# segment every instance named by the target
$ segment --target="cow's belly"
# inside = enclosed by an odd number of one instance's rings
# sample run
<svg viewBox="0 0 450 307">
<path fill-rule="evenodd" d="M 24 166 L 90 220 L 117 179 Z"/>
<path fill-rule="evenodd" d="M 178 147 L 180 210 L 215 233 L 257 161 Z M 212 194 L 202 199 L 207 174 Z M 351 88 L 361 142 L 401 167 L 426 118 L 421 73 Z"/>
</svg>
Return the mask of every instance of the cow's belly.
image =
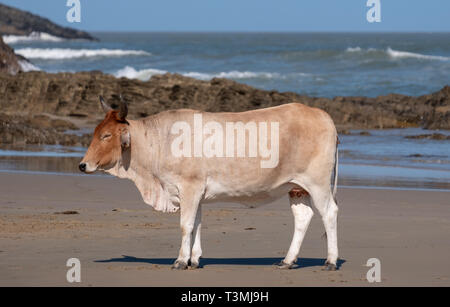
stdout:
<svg viewBox="0 0 450 307">
<path fill-rule="evenodd" d="M 246 186 L 244 187 L 234 188 L 229 186 L 225 186 L 216 182 L 210 181 L 208 183 L 204 198 L 203 203 L 214 203 L 221 202 L 242 204 L 253 207 L 259 205 L 263 205 L 274 201 L 284 196 L 288 195 L 289 191 L 297 185 L 290 183 L 285 183 L 275 186 L 253 187 Z"/>
</svg>

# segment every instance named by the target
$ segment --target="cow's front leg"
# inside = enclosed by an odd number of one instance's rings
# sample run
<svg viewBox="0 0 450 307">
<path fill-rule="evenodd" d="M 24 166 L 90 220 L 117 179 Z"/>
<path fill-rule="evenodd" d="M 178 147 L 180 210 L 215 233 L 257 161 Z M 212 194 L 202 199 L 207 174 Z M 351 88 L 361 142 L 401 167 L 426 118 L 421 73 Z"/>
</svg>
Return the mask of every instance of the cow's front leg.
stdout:
<svg viewBox="0 0 450 307">
<path fill-rule="evenodd" d="M 182 241 L 181 246 L 178 257 L 173 266 L 174 269 L 186 269 L 191 255 L 191 240 L 192 234 L 194 227 L 198 209 L 201 196 L 201 193 L 192 190 L 186 189 L 186 192 L 182 193 L 181 197 L 180 208 L 180 225 L 182 233 Z"/>
<path fill-rule="evenodd" d="M 190 260 L 191 262 L 191 267 L 194 268 L 199 268 L 199 260 L 202 254 L 201 243 L 201 213 L 202 215 L 201 208 L 201 204 L 199 204 L 195 220 L 193 232 L 193 238 L 194 238 L 191 256 Z"/>
</svg>

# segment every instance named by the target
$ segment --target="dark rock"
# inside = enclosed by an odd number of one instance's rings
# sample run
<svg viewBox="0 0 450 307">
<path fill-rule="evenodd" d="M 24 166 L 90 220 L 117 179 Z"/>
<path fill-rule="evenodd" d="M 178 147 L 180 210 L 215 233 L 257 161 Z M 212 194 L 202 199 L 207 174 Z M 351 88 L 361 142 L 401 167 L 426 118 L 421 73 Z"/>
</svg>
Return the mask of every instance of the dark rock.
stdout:
<svg viewBox="0 0 450 307">
<path fill-rule="evenodd" d="M 20 67 L 19 61 L 27 61 L 25 58 L 19 55 L 15 54 L 13 49 L 6 44 L 4 42 L 2 36 L 0 36 L 0 73 L 16 74 L 17 73 L 21 71 L 22 71 L 21 65 Z"/>
<path fill-rule="evenodd" d="M 417 135 L 407 136 L 404 138 L 411 139 L 422 139 L 439 140 L 450 140 L 450 136 L 446 136 L 446 135 L 439 133 L 434 133 L 432 134 L 425 134 Z"/>
<path fill-rule="evenodd" d="M 429 129 L 450 129 L 450 87 L 446 86 L 438 92 L 428 95 L 417 97 L 393 94 L 374 98 L 362 97 L 341 97 L 333 99 L 309 97 L 289 92 L 264 91 L 229 80 L 216 78 L 209 81 L 203 81 L 174 74 L 155 75 L 147 82 L 115 77 L 97 72 L 62 73 L 52 74 L 42 72 L 29 72 L 11 76 L 0 76 L 0 108 L 5 112 L 22 112 L 47 113 L 62 116 L 69 116 L 87 119 L 97 119 L 103 116 L 98 104 L 98 96 L 102 95 L 113 105 L 118 105 L 120 92 L 130 105 L 130 115 L 137 118 L 170 109 L 187 108 L 209 111 L 242 111 L 273 106 L 295 101 L 323 109 L 328 112 L 341 130 L 350 129 L 380 129 L 389 128 L 422 127 Z"/>
<path fill-rule="evenodd" d="M 46 120 L 47 116 L 40 116 L 32 117 L 16 115 L 11 115 L 0 113 L 0 144 L 40 144 L 74 146 L 88 146 L 92 135 L 87 134 L 81 135 L 67 134 L 52 127 L 52 121 Z"/>
<path fill-rule="evenodd" d="M 55 212 L 53 213 L 56 214 L 61 214 L 68 215 L 79 214 L 79 212 L 71 210 L 67 210 L 69 211 Z"/>
<path fill-rule="evenodd" d="M 366 131 L 363 131 L 359 132 L 359 135 L 362 136 L 370 136 L 371 135 L 370 132 Z"/>
<path fill-rule="evenodd" d="M 352 134 L 349 130 L 345 129 L 337 129 L 338 134 L 341 135 L 350 135 Z"/>
<path fill-rule="evenodd" d="M 411 154 L 406 157 L 417 158 L 425 157 L 421 154 Z"/>
<path fill-rule="evenodd" d="M 450 87 L 447 86 L 435 93 L 418 97 L 391 94 L 374 98 L 362 97 L 337 97 L 333 99 L 310 97 L 290 92 L 264 91 L 231 80 L 216 78 L 209 81 L 203 81 L 175 74 L 156 75 L 146 82 L 124 78 L 119 78 L 98 72 L 61 73 L 53 74 L 38 71 L 21 73 L 14 76 L 0 73 L 0 110 L 6 114 L 27 115 L 26 124 L 15 125 L 16 132 L 8 139 L 20 140 L 19 136 L 21 132 L 28 136 L 25 142 L 35 142 L 43 144 L 69 143 L 88 144 L 84 138 L 60 132 L 75 129 L 74 122 L 81 128 L 91 128 L 104 117 L 98 98 L 100 94 L 113 106 L 118 106 L 120 93 L 129 104 L 129 118 L 136 119 L 170 109 L 189 108 L 214 112 L 237 112 L 273 106 L 293 102 L 299 102 L 325 110 L 330 114 L 341 134 L 352 134 L 350 130 L 416 127 L 423 127 L 429 129 L 450 129 Z M 360 135 L 368 135 L 368 131 L 363 131 Z M 60 118 L 67 122 L 54 121 Z M 44 128 L 41 132 L 36 126 Z M 2 134 L 0 138 L 7 139 Z"/>
<path fill-rule="evenodd" d="M 63 27 L 56 24 L 47 19 L 34 14 L 1 4 L 0 5 L 0 35 L 23 35 L 27 36 L 33 32 L 43 32 L 59 37 L 69 39 L 78 39 L 97 40 L 86 32 L 66 27 Z"/>
<path fill-rule="evenodd" d="M 63 132 L 61 131 L 72 130 L 78 130 L 79 128 L 74 124 L 72 122 L 60 119 L 54 119 L 50 121 L 50 125 L 58 131 Z"/>
<path fill-rule="evenodd" d="M 338 129 L 338 134 L 343 135 L 354 135 L 367 136 L 371 136 L 371 133 L 367 131 L 355 132 L 350 131 L 347 129 Z"/>
</svg>

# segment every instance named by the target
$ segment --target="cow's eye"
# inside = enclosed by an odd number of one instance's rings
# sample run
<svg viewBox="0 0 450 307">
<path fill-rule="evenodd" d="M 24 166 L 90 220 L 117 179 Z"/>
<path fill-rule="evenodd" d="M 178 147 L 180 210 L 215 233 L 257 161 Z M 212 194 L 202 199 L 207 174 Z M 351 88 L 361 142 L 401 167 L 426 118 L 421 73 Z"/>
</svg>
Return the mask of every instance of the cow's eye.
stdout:
<svg viewBox="0 0 450 307">
<path fill-rule="evenodd" d="M 109 133 L 105 133 L 107 134 L 102 135 L 100 139 L 103 140 L 105 140 L 111 137 L 111 134 Z"/>
</svg>

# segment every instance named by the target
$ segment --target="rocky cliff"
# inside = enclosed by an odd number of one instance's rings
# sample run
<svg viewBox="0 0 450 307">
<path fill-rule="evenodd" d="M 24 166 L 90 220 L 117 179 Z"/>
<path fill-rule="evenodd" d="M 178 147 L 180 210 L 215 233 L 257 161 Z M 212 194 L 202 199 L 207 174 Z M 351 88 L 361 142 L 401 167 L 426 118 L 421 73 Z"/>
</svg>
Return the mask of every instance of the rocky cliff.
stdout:
<svg viewBox="0 0 450 307">
<path fill-rule="evenodd" d="M 23 35 L 27 36 L 33 32 L 43 32 L 59 37 L 69 39 L 79 39 L 96 40 L 91 35 L 85 32 L 70 28 L 60 26 L 43 17 L 1 4 L 0 5 L 0 35 Z"/>
<path fill-rule="evenodd" d="M 4 73 L 15 74 L 23 69 L 20 67 L 19 61 L 27 61 L 26 59 L 19 55 L 15 54 L 13 49 L 6 44 L 4 42 L 1 36 L 0 37 L 0 73 Z"/>
<path fill-rule="evenodd" d="M 61 73 L 53 74 L 41 72 L 28 72 L 15 75 L 0 74 L 0 113 L 1 119 L 0 134 L 9 135 L 0 141 L 14 144 L 17 139 L 27 143 L 74 144 L 86 145 L 89 137 L 71 138 L 63 136 L 65 129 L 92 128 L 103 116 L 97 97 L 102 94 L 112 106 L 117 105 L 120 93 L 129 104 L 129 118 L 141 118 L 167 109 L 190 108 L 212 112 L 225 111 L 242 111 L 273 106 L 295 101 L 326 110 L 332 117 L 341 132 L 347 129 L 372 129 L 418 127 L 430 129 L 450 129 L 450 87 L 446 86 L 438 92 L 427 95 L 416 97 L 394 94 L 374 98 L 360 97 L 336 97 L 332 99 L 303 96 L 290 92 L 264 91 L 226 79 L 213 79 L 209 81 L 203 81 L 174 74 L 156 75 L 146 82 L 124 78 L 119 78 L 98 72 Z M 45 126 L 42 116 L 50 116 L 61 121 Z"/>
<path fill-rule="evenodd" d="M 156 75 L 146 82 L 124 78 L 119 78 L 98 72 L 61 73 L 53 74 L 42 72 L 27 72 L 14 76 L 0 75 L 0 110 L 4 112 L 37 114 L 46 113 L 62 116 L 95 119 L 102 115 L 98 106 L 98 96 L 102 95 L 112 103 L 117 103 L 119 93 L 130 103 L 130 115 L 136 118 L 142 117 L 168 109 L 187 108 L 209 111 L 242 111 L 273 106 L 296 101 L 326 110 L 333 118 L 337 125 L 349 128 L 375 129 L 380 128 L 424 127 L 430 129 L 450 129 L 450 87 L 448 86 L 433 94 L 416 97 L 394 94 L 374 98 L 362 97 L 336 97 L 332 99 L 303 96 L 290 92 L 265 91 L 226 79 L 215 78 L 209 81 L 203 81 L 174 74 Z"/>
</svg>

